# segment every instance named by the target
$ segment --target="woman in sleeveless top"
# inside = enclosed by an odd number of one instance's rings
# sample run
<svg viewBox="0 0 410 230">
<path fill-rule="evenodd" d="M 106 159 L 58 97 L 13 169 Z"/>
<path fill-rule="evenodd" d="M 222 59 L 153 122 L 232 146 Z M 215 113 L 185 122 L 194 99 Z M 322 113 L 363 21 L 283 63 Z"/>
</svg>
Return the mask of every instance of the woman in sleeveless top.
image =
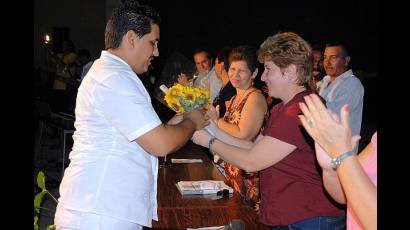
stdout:
<svg viewBox="0 0 410 230">
<path fill-rule="evenodd" d="M 215 122 L 218 128 L 231 135 L 238 138 L 253 141 L 258 134 L 263 123 L 264 117 L 267 113 L 267 104 L 262 92 L 253 86 L 253 79 L 257 76 L 258 70 L 256 67 L 256 53 L 249 47 L 243 45 L 232 50 L 229 56 L 229 67 L 228 74 L 230 82 L 236 90 L 236 93 L 227 104 L 227 110 L 222 118 L 215 118 Z M 259 201 L 259 179 L 258 172 L 252 173 L 247 173 L 233 165 L 229 164 L 224 164 L 228 184 L 233 187 L 235 191 L 239 192 L 247 204 L 253 206 Z M 217 117 L 219 116 L 210 116 Z"/>
</svg>

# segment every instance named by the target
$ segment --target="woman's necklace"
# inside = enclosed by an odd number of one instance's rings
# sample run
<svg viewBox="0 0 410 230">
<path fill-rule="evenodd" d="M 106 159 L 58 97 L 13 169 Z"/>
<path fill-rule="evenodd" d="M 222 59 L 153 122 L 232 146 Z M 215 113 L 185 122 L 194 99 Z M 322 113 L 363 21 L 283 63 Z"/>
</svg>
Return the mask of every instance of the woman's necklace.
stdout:
<svg viewBox="0 0 410 230">
<path fill-rule="evenodd" d="M 233 106 L 231 106 L 235 109 L 233 110 L 236 110 L 240 104 L 242 100 L 249 88 L 252 88 L 250 87 L 246 89 L 240 96 L 240 98 L 238 97 L 235 97 L 233 104 Z M 238 94 L 236 95 L 238 96 Z"/>
</svg>

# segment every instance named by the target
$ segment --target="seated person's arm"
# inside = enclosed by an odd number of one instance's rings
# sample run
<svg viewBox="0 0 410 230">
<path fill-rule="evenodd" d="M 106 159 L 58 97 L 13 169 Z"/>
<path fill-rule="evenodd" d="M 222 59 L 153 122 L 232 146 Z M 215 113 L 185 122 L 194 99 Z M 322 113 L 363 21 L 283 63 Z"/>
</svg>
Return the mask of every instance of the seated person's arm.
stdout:
<svg viewBox="0 0 410 230">
<path fill-rule="evenodd" d="M 260 92 L 256 92 L 251 94 L 245 104 L 243 109 L 241 113 L 241 118 L 239 124 L 237 125 L 226 122 L 222 119 L 218 119 L 218 127 L 223 130 L 227 133 L 235 137 L 242 139 L 250 140 L 255 137 L 258 133 L 264 121 L 264 117 L 267 111 L 267 107 L 265 99 Z"/>
</svg>

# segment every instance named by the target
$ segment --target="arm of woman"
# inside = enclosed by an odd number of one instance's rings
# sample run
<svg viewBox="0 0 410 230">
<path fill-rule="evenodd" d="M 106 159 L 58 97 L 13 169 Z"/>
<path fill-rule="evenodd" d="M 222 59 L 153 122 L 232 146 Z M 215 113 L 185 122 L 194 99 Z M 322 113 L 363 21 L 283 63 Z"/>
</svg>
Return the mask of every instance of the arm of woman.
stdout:
<svg viewBox="0 0 410 230">
<path fill-rule="evenodd" d="M 217 124 L 219 128 L 223 130 L 227 133 L 235 137 L 242 139 L 250 140 L 256 136 L 260 130 L 264 120 L 264 117 L 267 111 L 267 105 L 264 97 L 260 92 L 256 92 L 249 95 L 249 96 L 245 104 L 241 113 L 241 117 L 240 121 L 238 125 L 228 123 L 222 119 L 218 119 Z"/>
<path fill-rule="evenodd" d="M 211 147 L 212 152 L 217 153 L 223 160 L 232 164 L 248 172 L 254 172 L 262 170 L 275 164 L 295 150 L 296 146 L 290 144 L 269 136 L 260 137 L 254 144 L 251 149 L 246 149 L 237 147 L 226 143 L 218 139 L 216 139 L 210 147 Z M 194 133 L 192 140 L 196 143 L 205 147 L 209 147 L 209 140 L 213 137 L 207 132 L 203 130 Z"/>
<path fill-rule="evenodd" d="M 349 123 L 349 107 L 346 105 L 342 107 L 340 114 L 340 121 L 332 118 L 330 113 L 324 106 L 317 95 L 311 95 L 305 98 L 306 105 L 302 104 L 300 106 L 304 115 L 300 116 L 302 124 L 315 141 L 321 145 L 333 159 L 343 153 L 353 149 L 351 138 L 351 133 Z M 346 158 L 336 170 L 340 182 L 347 200 L 348 206 L 352 208 L 362 226 L 366 229 L 376 229 L 377 209 L 377 192 L 376 187 L 371 181 L 369 177 L 363 169 L 364 160 L 371 154 L 372 147 L 367 146 L 364 151 L 360 153 L 359 157 L 353 156 Z"/>
<path fill-rule="evenodd" d="M 366 156 L 372 154 L 370 143 L 357 157 L 355 156 L 346 158 L 337 170 L 338 177 L 343 187 L 347 200 L 348 205 L 352 208 L 362 226 L 366 229 L 377 229 L 377 189 L 363 169 L 363 160 Z"/>
</svg>

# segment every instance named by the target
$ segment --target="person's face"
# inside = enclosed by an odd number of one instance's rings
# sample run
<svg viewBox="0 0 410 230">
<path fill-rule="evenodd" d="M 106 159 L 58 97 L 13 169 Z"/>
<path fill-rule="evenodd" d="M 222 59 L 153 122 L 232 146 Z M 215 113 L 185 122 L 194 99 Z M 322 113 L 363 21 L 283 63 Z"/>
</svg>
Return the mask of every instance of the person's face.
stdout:
<svg viewBox="0 0 410 230">
<path fill-rule="evenodd" d="M 246 89 L 250 87 L 252 83 L 252 80 L 256 77 L 257 71 L 256 69 L 253 74 L 248 66 L 246 62 L 242 60 L 238 60 L 240 61 L 232 61 L 232 62 L 229 68 L 228 73 L 229 79 L 233 87 L 241 89 Z"/>
<path fill-rule="evenodd" d="M 208 59 L 207 56 L 205 52 L 201 52 L 194 55 L 194 61 L 198 72 L 201 73 L 206 73 L 210 71 L 212 66 L 211 65 L 211 60 Z"/>
<path fill-rule="evenodd" d="M 342 49 L 341 47 L 335 46 L 333 47 L 327 47 L 325 50 L 323 58 L 323 66 L 326 72 L 326 74 L 333 78 L 337 77 L 346 71 L 350 58 L 349 56 L 345 57 L 341 56 Z"/>
<path fill-rule="evenodd" d="M 313 51 L 313 69 L 316 70 L 320 70 L 322 63 L 321 61 L 322 57 L 321 52 L 319 51 Z"/>
<path fill-rule="evenodd" d="M 268 95 L 277 98 L 281 98 L 282 90 L 287 82 L 280 68 L 271 61 L 267 61 L 265 58 L 264 67 L 264 72 L 262 73 L 261 80 L 265 82 L 268 89 Z"/>
<path fill-rule="evenodd" d="M 158 24 L 151 24 L 151 32 L 139 38 L 135 32 L 135 43 L 133 49 L 133 54 L 134 58 L 133 65 L 133 71 L 139 74 L 146 72 L 151 64 L 152 59 L 159 56 L 158 44 L 160 36 L 160 30 Z"/>
<path fill-rule="evenodd" d="M 224 70 L 224 63 L 222 62 L 218 63 L 219 59 L 218 61 L 218 58 L 215 59 L 215 64 L 214 66 L 216 75 L 218 78 L 218 79 L 222 80 L 223 74 L 222 74 Z"/>
</svg>

